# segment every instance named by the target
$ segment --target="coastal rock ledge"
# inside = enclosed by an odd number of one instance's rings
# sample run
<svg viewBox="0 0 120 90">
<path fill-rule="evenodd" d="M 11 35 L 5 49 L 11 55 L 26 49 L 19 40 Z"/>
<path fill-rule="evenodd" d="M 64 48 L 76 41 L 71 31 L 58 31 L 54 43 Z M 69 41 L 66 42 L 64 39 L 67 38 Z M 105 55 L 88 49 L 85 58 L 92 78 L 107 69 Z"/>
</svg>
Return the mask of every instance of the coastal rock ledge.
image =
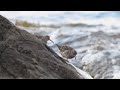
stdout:
<svg viewBox="0 0 120 90">
<path fill-rule="evenodd" d="M 71 65 L 66 63 L 63 58 L 62 58 L 55 53 L 55 51 L 45 44 L 39 39 L 33 35 L 29 33 L 25 30 L 21 29 L 17 27 L 7 19 L 4 17 L 0 15 L 0 79 L 84 79 L 84 77 L 78 73 L 76 69 Z"/>
</svg>

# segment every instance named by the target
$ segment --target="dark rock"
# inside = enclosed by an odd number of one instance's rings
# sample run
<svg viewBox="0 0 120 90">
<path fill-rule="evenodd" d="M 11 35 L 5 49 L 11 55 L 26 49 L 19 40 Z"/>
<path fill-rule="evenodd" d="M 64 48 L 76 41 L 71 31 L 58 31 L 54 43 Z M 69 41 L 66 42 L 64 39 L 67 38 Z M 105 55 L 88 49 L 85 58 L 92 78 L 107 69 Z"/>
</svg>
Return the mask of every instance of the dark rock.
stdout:
<svg viewBox="0 0 120 90">
<path fill-rule="evenodd" d="M 77 71 L 70 65 L 65 62 L 65 60 L 58 56 L 50 47 L 45 44 L 40 40 L 33 35 L 24 30 L 22 30 L 15 26 L 8 20 L 2 16 L 0 14 L 0 79 L 79 79 L 83 78 L 83 77 L 79 75 Z"/>
</svg>

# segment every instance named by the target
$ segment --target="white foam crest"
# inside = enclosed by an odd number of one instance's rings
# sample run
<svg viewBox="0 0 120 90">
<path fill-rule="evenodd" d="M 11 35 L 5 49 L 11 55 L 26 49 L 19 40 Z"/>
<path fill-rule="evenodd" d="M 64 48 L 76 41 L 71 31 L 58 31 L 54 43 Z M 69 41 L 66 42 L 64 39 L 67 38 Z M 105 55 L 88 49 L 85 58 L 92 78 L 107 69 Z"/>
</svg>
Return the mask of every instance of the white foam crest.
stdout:
<svg viewBox="0 0 120 90">
<path fill-rule="evenodd" d="M 81 77 L 81 75 L 82 75 L 84 79 L 93 79 L 88 73 L 82 70 L 81 70 L 75 66 L 71 63 L 67 63 L 74 67 Z"/>
<path fill-rule="evenodd" d="M 116 65 L 117 66 L 113 66 L 114 71 L 113 74 L 113 79 L 120 79 L 120 67 Z"/>
</svg>

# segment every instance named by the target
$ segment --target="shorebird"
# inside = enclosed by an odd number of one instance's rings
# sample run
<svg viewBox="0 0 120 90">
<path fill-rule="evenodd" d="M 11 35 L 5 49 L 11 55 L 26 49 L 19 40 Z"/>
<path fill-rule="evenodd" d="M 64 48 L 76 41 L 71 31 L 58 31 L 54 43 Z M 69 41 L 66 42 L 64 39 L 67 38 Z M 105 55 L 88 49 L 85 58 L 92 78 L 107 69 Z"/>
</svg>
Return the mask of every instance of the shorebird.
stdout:
<svg viewBox="0 0 120 90">
<path fill-rule="evenodd" d="M 60 51 L 60 54 L 65 58 L 68 60 L 69 59 L 71 59 L 75 57 L 75 61 L 76 59 L 77 51 L 71 47 L 67 46 L 64 46 L 56 44 L 56 45 Z"/>
<path fill-rule="evenodd" d="M 46 45 L 48 40 L 49 41 L 50 40 L 53 44 L 54 42 L 49 38 L 51 37 L 47 35 L 45 36 L 37 36 L 37 35 L 35 36 L 42 40 Z"/>
</svg>

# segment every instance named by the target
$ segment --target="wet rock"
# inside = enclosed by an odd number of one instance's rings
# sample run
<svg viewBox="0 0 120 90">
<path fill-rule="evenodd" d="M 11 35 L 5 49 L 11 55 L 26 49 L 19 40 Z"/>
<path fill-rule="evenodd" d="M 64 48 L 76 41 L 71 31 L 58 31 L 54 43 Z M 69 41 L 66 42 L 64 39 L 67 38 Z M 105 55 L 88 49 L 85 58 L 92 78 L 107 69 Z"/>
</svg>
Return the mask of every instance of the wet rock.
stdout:
<svg viewBox="0 0 120 90">
<path fill-rule="evenodd" d="M 40 40 L 33 35 L 24 30 L 22 30 L 19 28 L 15 26 L 8 20 L 2 16 L 0 14 L 0 79 L 83 79 L 83 77 L 79 75 L 75 68 L 74 68 L 70 65 L 69 65 L 60 57 L 48 46 L 45 44 Z"/>
</svg>

